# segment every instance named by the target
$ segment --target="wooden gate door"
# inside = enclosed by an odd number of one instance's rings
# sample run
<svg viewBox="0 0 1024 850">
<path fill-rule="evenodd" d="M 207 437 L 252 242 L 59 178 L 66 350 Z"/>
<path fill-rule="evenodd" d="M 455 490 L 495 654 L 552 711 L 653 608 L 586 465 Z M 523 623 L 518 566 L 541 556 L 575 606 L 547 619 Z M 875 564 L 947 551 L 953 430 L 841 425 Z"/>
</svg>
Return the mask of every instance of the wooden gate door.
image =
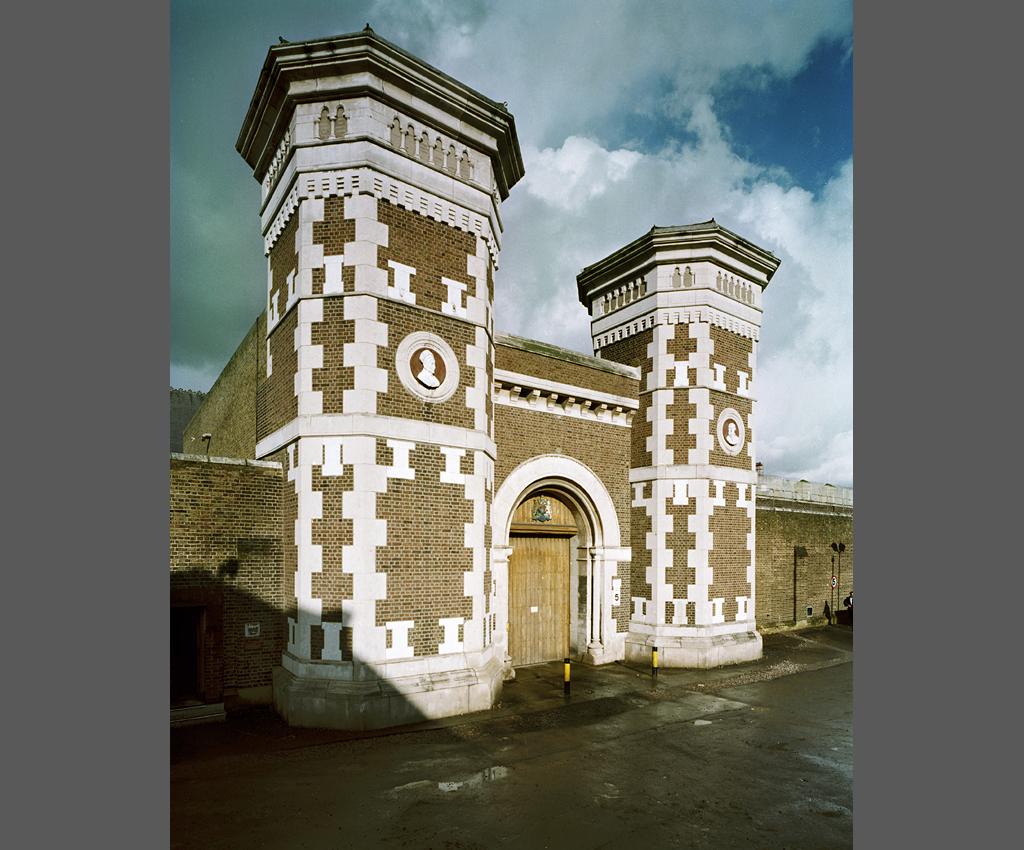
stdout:
<svg viewBox="0 0 1024 850">
<path fill-rule="evenodd" d="M 568 537 L 511 535 L 513 551 L 509 560 L 509 651 L 514 667 L 562 659 L 569 655 L 569 593 L 570 541 Z"/>
</svg>

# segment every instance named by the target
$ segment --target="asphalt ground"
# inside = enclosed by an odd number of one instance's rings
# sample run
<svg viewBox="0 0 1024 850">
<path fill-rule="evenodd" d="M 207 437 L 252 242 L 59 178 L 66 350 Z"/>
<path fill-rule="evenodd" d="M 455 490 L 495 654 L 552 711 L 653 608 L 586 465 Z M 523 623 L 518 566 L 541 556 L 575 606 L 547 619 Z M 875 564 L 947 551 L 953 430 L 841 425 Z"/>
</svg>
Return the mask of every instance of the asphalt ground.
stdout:
<svg viewBox="0 0 1024 850">
<path fill-rule="evenodd" d="M 648 671 L 617 664 L 596 668 L 574 665 L 571 697 L 563 696 L 561 663 L 521 668 L 493 710 L 372 733 L 290 729 L 267 710 L 215 724 L 177 729 L 171 732 L 171 847 L 420 848 L 550 847 L 838 848 L 852 846 L 852 628 L 836 626 L 764 636 L 765 656 L 756 662 L 708 671 L 662 669 L 655 680 Z"/>
</svg>

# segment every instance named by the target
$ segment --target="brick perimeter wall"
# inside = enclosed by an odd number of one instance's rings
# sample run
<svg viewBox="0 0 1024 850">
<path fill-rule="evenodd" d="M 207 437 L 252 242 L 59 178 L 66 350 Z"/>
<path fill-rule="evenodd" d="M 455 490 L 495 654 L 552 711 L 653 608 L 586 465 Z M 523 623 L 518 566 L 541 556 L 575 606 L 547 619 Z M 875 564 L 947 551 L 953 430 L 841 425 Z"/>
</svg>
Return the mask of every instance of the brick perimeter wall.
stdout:
<svg viewBox="0 0 1024 850">
<path fill-rule="evenodd" d="M 198 411 L 206 396 L 206 393 L 194 390 L 184 389 L 176 389 L 172 387 L 169 395 L 170 409 L 170 452 L 182 453 L 183 436 L 189 422 Z"/>
<path fill-rule="evenodd" d="M 822 614 L 824 600 L 832 601 L 830 582 L 832 572 L 830 542 L 843 541 L 847 547 L 842 556 L 841 582 L 835 591 L 835 606 L 841 608 L 843 598 L 853 589 L 854 569 L 853 516 L 848 511 L 759 497 L 756 515 L 756 611 L 758 626 L 767 626 L 793 622 L 793 546 L 804 546 L 809 556 L 797 559 L 797 620 L 806 619 L 806 606 L 812 606 L 814 617 Z M 774 505 L 784 506 L 789 510 L 771 510 Z"/>
<path fill-rule="evenodd" d="M 265 369 L 261 349 L 265 344 L 266 314 L 262 313 L 251 327 L 184 430 L 181 451 L 187 454 L 207 454 L 211 456 L 250 459 L 255 457 L 257 422 L 257 383 L 261 368 Z M 208 452 L 206 442 L 201 439 L 203 432 L 212 434 Z"/>
<path fill-rule="evenodd" d="M 170 604 L 191 602 L 199 598 L 220 599 L 221 611 L 208 611 L 207 621 L 222 620 L 219 636 L 207 632 L 205 666 L 205 694 L 207 701 L 216 702 L 238 689 L 271 685 L 271 666 L 278 664 L 285 645 L 285 619 L 282 612 L 282 566 L 284 553 L 281 539 L 282 469 L 171 458 L 170 463 Z M 245 638 L 244 626 L 259 622 L 260 637 Z"/>
</svg>

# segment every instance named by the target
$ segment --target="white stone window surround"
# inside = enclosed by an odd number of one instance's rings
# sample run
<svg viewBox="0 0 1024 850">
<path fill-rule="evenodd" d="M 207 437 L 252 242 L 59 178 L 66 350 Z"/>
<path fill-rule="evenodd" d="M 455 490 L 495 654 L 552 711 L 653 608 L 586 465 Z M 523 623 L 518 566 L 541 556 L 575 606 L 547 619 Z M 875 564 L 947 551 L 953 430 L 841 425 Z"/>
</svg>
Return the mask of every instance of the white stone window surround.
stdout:
<svg viewBox="0 0 1024 850">
<path fill-rule="evenodd" d="M 417 331 L 406 336 L 397 347 L 395 355 L 395 370 L 404 388 L 414 396 L 424 401 L 438 403 L 446 401 L 454 395 L 459 386 L 460 374 L 458 359 L 450 345 L 443 339 L 435 334 L 423 331 Z M 429 388 L 422 385 L 416 380 L 409 362 L 412 355 L 418 348 L 426 348 L 430 350 L 443 361 L 445 368 L 445 378 L 437 388 Z"/>
</svg>

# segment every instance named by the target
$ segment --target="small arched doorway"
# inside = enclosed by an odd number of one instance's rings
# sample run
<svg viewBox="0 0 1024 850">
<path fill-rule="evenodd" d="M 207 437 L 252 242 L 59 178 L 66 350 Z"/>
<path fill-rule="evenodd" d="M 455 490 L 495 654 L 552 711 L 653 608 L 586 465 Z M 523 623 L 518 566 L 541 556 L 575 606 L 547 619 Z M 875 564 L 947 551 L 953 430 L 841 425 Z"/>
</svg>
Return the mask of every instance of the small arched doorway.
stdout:
<svg viewBox="0 0 1024 850">
<path fill-rule="evenodd" d="M 570 654 L 570 627 L 573 619 L 571 607 L 576 595 L 571 592 L 572 565 L 577 555 L 580 534 L 573 510 L 552 490 L 545 489 L 529 494 L 513 512 L 509 533 L 510 554 L 508 563 L 509 615 L 509 656 L 514 667 L 562 659 Z"/>
</svg>

